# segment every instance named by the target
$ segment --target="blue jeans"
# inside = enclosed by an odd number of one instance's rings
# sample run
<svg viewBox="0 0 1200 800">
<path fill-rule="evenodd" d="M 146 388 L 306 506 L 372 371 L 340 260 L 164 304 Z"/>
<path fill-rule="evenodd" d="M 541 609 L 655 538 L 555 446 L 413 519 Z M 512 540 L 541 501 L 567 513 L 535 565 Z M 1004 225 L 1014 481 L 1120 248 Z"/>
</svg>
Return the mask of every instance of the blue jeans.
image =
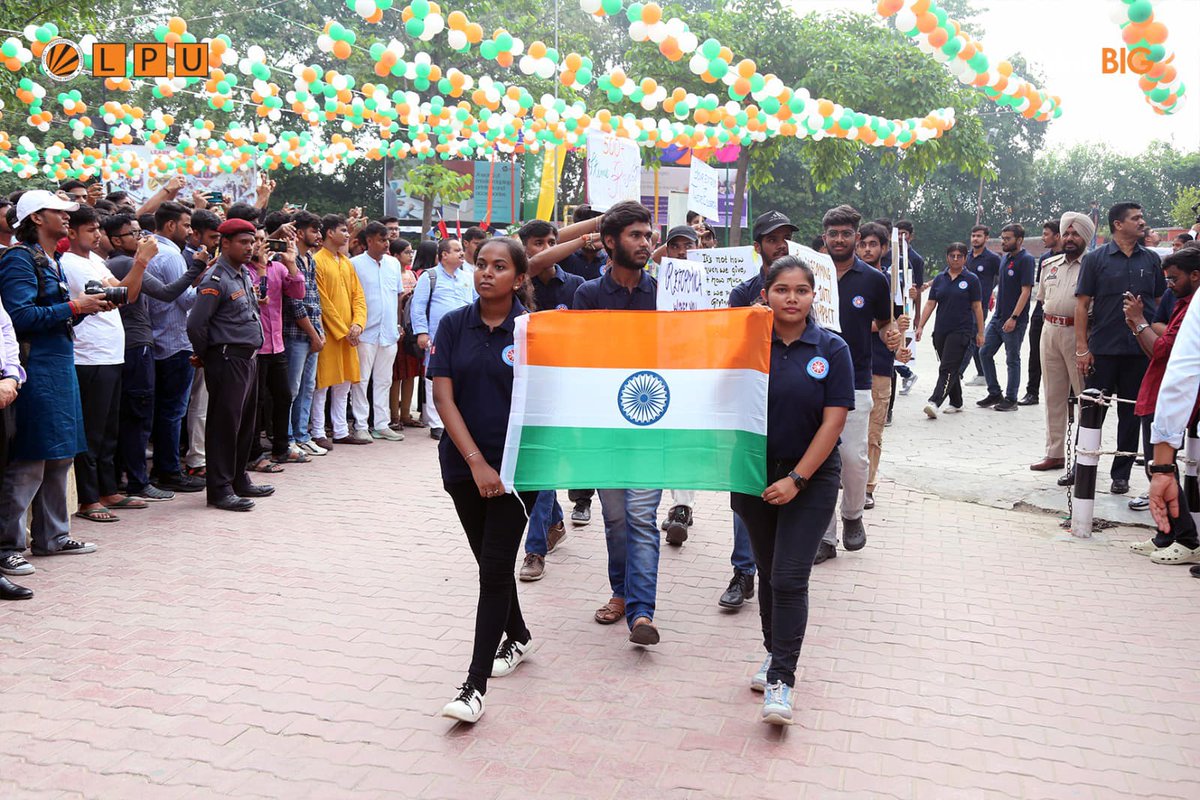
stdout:
<svg viewBox="0 0 1200 800">
<path fill-rule="evenodd" d="M 660 541 L 660 534 L 656 516 L 662 494 L 662 490 L 626 489 L 602 489 L 597 491 L 601 502 L 608 554 L 609 573 L 612 596 L 625 599 L 627 623 L 631 627 L 638 617 L 653 619 L 655 608 Z"/>
<path fill-rule="evenodd" d="M 756 571 L 754 556 L 748 530 L 742 520 L 735 512 L 733 516 L 734 542 L 730 561 L 736 573 L 754 575 Z"/>
<path fill-rule="evenodd" d="M 547 536 L 549 528 L 563 521 L 563 513 L 554 490 L 546 490 L 537 492 L 537 499 L 533 507 L 529 512 L 528 530 L 526 535 L 525 550 L 526 554 L 534 554 L 545 556 L 547 552 Z"/>
<path fill-rule="evenodd" d="M 180 450 L 181 423 L 187 412 L 194 370 L 189 361 L 192 353 L 188 351 L 181 351 L 169 357 L 155 361 L 155 402 L 152 435 L 154 446 L 154 474 L 161 477 L 178 475 L 181 471 Z"/>
<path fill-rule="evenodd" d="M 310 441 L 309 422 L 315 389 L 318 353 L 310 352 L 310 342 L 306 339 L 290 339 L 285 339 L 285 351 L 287 359 L 287 377 L 292 399 L 289 423 L 289 443 L 301 444 Z"/>
<path fill-rule="evenodd" d="M 1016 401 L 1021 379 L 1020 358 L 1020 349 L 1028 322 L 1027 318 L 1017 321 L 1014 330 L 1008 333 L 1003 331 L 1003 326 L 1009 318 L 1003 318 L 998 314 L 994 314 L 987 328 L 984 345 L 980 354 L 989 395 L 999 395 L 1001 391 L 994 359 L 1003 343 L 1006 353 L 1007 379 L 1004 397 L 1011 401 Z"/>
</svg>

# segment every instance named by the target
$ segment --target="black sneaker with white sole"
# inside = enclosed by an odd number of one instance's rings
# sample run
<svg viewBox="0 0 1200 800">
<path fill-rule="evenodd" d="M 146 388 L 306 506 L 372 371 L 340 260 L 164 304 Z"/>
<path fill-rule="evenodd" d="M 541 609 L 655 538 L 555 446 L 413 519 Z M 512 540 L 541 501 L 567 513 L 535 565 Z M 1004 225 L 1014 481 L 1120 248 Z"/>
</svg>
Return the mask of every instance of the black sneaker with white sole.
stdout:
<svg viewBox="0 0 1200 800">
<path fill-rule="evenodd" d="M 441 714 L 445 717 L 472 724 L 478 721 L 484 713 L 484 695 L 470 683 L 466 682 L 460 686 L 458 695 L 443 707 Z"/>
<path fill-rule="evenodd" d="M 72 539 L 68 539 L 64 541 L 59 549 L 52 551 L 41 551 L 33 550 L 32 555 L 39 557 L 44 557 L 66 555 L 88 554 L 96 551 L 97 547 L 94 543 L 88 543 L 82 542 Z"/>
<path fill-rule="evenodd" d="M 573 526 L 582 526 L 590 523 L 590 504 L 577 503 L 571 513 L 571 519 Z"/>
<path fill-rule="evenodd" d="M 21 554 L 15 554 L 6 557 L 0 560 L 0 574 L 11 576 L 23 576 L 32 574 L 36 571 L 33 565 L 28 562 Z"/>
</svg>

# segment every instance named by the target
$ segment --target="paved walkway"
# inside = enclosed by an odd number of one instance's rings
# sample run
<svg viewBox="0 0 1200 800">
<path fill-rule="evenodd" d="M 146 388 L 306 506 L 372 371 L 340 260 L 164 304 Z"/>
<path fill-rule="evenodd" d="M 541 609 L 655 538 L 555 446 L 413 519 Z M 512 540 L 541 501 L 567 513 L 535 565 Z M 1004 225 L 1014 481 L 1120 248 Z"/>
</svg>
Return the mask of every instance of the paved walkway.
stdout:
<svg viewBox="0 0 1200 800">
<path fill-rule="evenodd" d="M 729 511 L 722 496 L 702 494 L 693 537 L 682 549 L 663 549 L 658 620 L 665 641 L 651 652 L 629 646 L 620 627 L 601 628 L 590 618 L 608 594 L 600 524 L 575 530 L 551 558 L 545 580 L 520 587 L 526 614 L 541 649 L 512 676 L 493 682 L 486 718 L 472 730 L 435 716 L 466 672 L 476 592 L 469 552 L 437 479 L 434 443 L 416 435 L 405 443 L 346 448 L 278 477 L 279 493 L 248 515 L 206 511 L 197 494 L 125 516 L 121 525 L 80 524 L 80 532 L 102 545 L 94 556 L 38 561 L 35 601 L 0 605 L 0 797 L 194 798 L 689 798 L 1108 798 L 1200 796 L 1200 693 L 1195 682 L 1198 580 L 1124 552 L 1115 541 L 1065 542 L 1051 516 L 969 505 L 886 483 L 869 518 L 869 546 L 816 569 L 794 727 L 784 732 L 757 722 L 760 698 L 746 684 L 760 658 L 756 600 L 734 615 L 714 604 L 728 578 Z"/>
</svg>

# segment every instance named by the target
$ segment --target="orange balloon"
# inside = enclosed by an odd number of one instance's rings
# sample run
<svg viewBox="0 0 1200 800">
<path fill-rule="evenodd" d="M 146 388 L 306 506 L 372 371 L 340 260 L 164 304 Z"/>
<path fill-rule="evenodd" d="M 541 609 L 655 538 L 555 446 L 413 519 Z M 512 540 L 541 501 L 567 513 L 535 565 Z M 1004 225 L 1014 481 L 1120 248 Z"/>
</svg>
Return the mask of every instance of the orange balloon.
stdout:
<svg viewBox="0 0 1200 800">
<path fill-rule="evenodd" d="M 751 90 L 750 80 L 743 78 L 738 78 L 733 85 L 733 91 L 737 94 L 745 96 L 749 94 Z"/>
<path fill-rule="evenodd" d="M 531 58 L 539 59 L 545 56 L 547 52 L 547 47 L 542 41 L 534 41 L 529 45 L 528 54 Z"/>
<path fill-rule="evenodd" d="M 352 52 L 351 47 L 348 42 L 342 40 L 338 40 L 333 43 L 332 54 L 339 59 L 348 59 Z"/>
<path fill-rule="evenodd" d="M 466 30 L 468 41 L 473 44 L 477 44 L 481 42 L 483 37 L 483 30 L 481 25 L 477 23 L 469 23 Z"/>
<path fill-rule="evenodd" d="M 753 76 L 757 70 L 755 62 L 749 59 L 744 59 L 737 64 L 737 71 L 739 76 L 747 79 Z"/>
<path fill-rule="evenodd" d="M 1131 45 L 1144 38 L 1147 38 L 1146 33 L 1147 23 L 1131 23 L 1122 30 L 1122 39 L 1127 45 Z"/>
<path fill-rule="evenodd" d="M 1013 69 L 1011 63 L 1006 60 L 1002 60 L 997 65 L 997 70 L 1001 75 L 1006 76 L 1012 75 Z"/>
<path fill-rule="evenodd" d="M 577 53 L 572 52 L 565 57 L 564 64 L 566 68 L 572 71 L 578 71 L 582 65 L 582 57 Z"/>
<path fill-rule="evenodd" d="M 1151 22 L 1145 25 L 1145 38 L 1151 44 L 1160 44 L 1164 43 L 1168 36 L 1168 29 L 1162 22 Z"/>
<path fill-rule="evenodd" d="M 512 53 L 508 51 L 497 53 L 496 62 L 501 66 L 507 68 L 512 66 L 513 62 L 513 57 Z"/>
<path fill-rule="evenodd" d="M 939 48 L 946 44 L 949 38 L 948 33 L 942 27 L 937 27 L 928 35 L 928 42 L 932 47 Z"/>
<path fill-rule="evenodd" d="M 916 0 L 911 7 L 912 12 L 917 15 L 927 12 L 931 4 L 931 0 Z"/>
<path fill-rule="evenodd" d="M 834 105 L 831 101 L 822 98 L 817 101 L 817 109 L 819 114 L 824 117 L 828 117 L 832 115 L 834 109 Z"/>
<path fill-rule="evenodd" d="M 181 41 L 181 34 L 171 31 L 164 36 L 164 43 L 172 47 Z"/>
<path fill-rule="evenodd" d="M 658 22 L 662 19 L 662 9 L 660 5 L 652 1 L 644 6 L 642 12 L 642 21 L 647 25 L 652 25 Z"/>
<path fill-rule="evenodd" d="M 881 16 L 888 17 L 897 13 L 902 8 L 904 4 L 903 0 L 880 0 L 877 4 L 877 13 Z"/>
<path fill-rule="evenodd" d="M 937 27 L 937 19 L 932 13 L 922 13 L 917 18 L 917 27 L 920 32 L 928 34 Z"/>
<path fill-rule="evenodd" d="M 377 7 L 375 11 L 369 16 L 365 18 L 366 23 L 376 24 L 382 21 L 383 15 L 383 10 Z"/>
<path fill-rule="evenodd" d="M 468 20 L 465 14 L 461 11 L 455 10 L 450 13 L 446 19 L 446 24 L 449 29 L 454 30 L 465 30 Z"/>
<path fill-rule="evenodd" d="M 168 21 L 167 26 L 169 31 L 180 35 L 186 32 L 186 21 L 179 17 L 171 17 Z"/>
</svg>

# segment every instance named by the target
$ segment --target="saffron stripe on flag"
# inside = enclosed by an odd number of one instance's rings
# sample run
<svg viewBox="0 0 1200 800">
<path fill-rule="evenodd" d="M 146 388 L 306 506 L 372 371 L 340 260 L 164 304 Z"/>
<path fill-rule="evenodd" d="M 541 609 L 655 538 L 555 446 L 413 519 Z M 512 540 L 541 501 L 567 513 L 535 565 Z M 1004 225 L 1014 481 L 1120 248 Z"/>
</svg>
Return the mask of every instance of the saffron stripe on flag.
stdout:
<svg viewBox="0 0 1200 800">
<path fill-rule="evenodd" d="M 678 312 L 618 311 L 548 311 L 530 315 L 528 326 L 525 359 L 529 365 L 578 368 L 645 369 L 749 369 L 764 373 L 769 371 L 772 320 L 770 311 L 762 307 Z"/>
<path fill-rule="evenodd" d="M 631 427 L 627 429 L 525 426 L 522 430 L 513 483 L 518 491 L 579 487 L 604 488 L 690 489 L 739 492 L 758 496 L 766 487 L 766 436 L 737 430 L 686 430 Z"/>
</svg>

